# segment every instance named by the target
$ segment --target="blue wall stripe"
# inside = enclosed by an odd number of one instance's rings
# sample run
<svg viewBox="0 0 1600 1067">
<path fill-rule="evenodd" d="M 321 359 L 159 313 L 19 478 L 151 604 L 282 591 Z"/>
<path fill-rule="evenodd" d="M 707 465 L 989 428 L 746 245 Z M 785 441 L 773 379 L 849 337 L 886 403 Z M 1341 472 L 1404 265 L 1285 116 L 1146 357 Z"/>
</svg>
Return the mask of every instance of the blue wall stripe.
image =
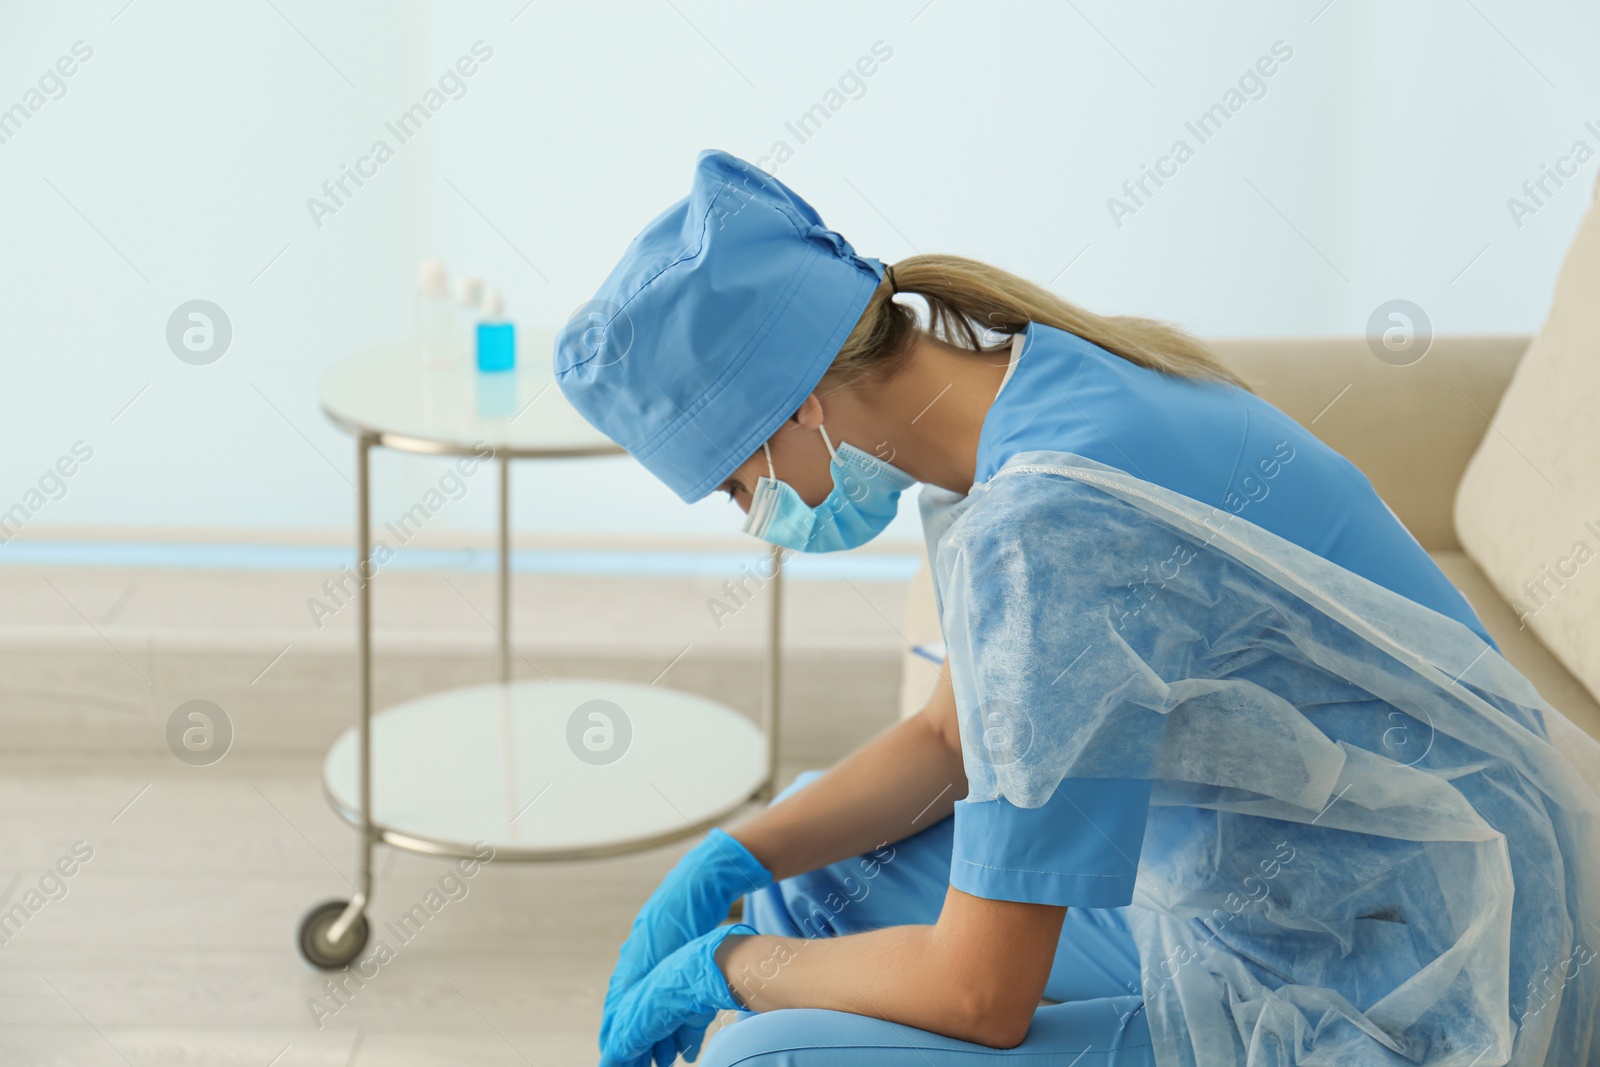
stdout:
<svg viewBox="0 0 1600 1067">
<path fill-rule="evenodd" d="M 208 543 L 80 542 L 14 541 L 0 545 L 0 565 L 174 568 L 278 571 L 335 571 L 356 565 L 353 551 L 347 547 Z M 767 558 L 761 553 L 570 550 L 516 550 L 511 553 L 512 571 L 524 574 L 724 578 L 737 576 L 743 567 L 754 571 Z M 921 559 L 915 555 L 796 555 L 787 562 L 785 573 L 798 580 L 906 581 L 912 577 Z M 377 571 L 417 571 L 492 572 L 497 564 L 495 550 L 467 548 L 457 550 L 401 547 Z"/>
</svg>

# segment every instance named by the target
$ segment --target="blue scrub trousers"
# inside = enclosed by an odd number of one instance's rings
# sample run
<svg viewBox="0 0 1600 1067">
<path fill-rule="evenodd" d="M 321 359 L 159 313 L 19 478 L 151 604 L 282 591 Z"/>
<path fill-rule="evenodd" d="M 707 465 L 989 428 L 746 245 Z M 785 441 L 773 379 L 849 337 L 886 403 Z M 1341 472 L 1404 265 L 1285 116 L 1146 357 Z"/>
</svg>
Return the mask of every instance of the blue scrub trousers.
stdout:
<svg viewBox="0 0 1600 1067">
<path fill-rule="evenodd" d="M 1125 908 L 1099 909 L 1069 907 L 1044 998 L 1061 1002 L 1037 1008 L 1027 1037 L 1017 1048 L 1000 1050 L 865 1016 L 822 1009 L 786 1009 L 763 1013 L 746 1013 L 714 1035 L 699 1059 L 707 1067 L 857 1067 L 941 1067 L 1041 1061 L 1040 1056 L 1079 1067 L 1153 1067 L 1154 1059 L 1139 984 L 1139 957 L 1127 927 Z M 836 936 L 889 926 L 936 922 L 948 888 L 953 838 L 953 816 L 921 832 L 886 849 L 785 880 L 745 898 L 745 921 L 764 934 L 797 937 Z M 782 799 L 821 775 L 808 771 L 776 798 Z"/>
</svg>

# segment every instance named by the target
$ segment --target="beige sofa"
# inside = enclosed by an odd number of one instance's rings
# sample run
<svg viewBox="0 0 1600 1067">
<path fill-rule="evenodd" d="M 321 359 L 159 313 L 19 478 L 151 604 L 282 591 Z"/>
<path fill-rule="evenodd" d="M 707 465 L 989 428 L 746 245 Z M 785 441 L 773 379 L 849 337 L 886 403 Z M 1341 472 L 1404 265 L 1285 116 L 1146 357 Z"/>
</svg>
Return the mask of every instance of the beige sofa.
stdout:
<svg viewBox="0 0 1600 1067">
<path fill-rule="evenodd" d="M 1552 704 L 1592 736 L 1600 736 L 1600 559 L 1588 561 L 1600 548 L 1600 206 L 1593 203 L 1567 256 L 1547 320 L 1535 336 L 1437 337 L 1419 361 L 1401 367 L 1376 358 L 1365 339 L 1237 339 L 1212 342 L 1223 358 L 1269 400 L 1363 470 L 1378 492 L 1473 606 L 1508 658 Z M 926 561 L 910 592 L 906 635 L 914 646 L 940 639 Z M 902 675 L 902 714 L 921 707 L 936 678 L 936 667 L 908 649 Z"/>
</svg>

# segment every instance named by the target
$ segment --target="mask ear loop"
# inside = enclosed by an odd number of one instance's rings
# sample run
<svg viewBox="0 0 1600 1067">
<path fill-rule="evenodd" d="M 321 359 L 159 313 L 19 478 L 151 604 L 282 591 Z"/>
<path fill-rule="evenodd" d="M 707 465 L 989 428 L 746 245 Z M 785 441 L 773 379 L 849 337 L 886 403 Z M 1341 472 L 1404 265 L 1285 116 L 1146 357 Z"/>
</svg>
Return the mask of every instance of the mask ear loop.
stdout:
<svg viewBox="0 0 1600 1067">
<path fill-rule="evenodd" d="M 824 426 L 819 424 L 819 429 L 830 455 L 830 459 L 837 459 L 837 452 Z M 763 451 L 769 465 L 769 475 L 773 481 L 777 481 L 775 471 L 770 452 L 769 442 L 763 441 Z"/>
<path fill-rule="evenodd" d="M 837 459 L 837 453 L 833 444 L 824 426 L 819 423 L 819 431 L 821 432 L 823 439 L 832 459 Z"/>
</svg>

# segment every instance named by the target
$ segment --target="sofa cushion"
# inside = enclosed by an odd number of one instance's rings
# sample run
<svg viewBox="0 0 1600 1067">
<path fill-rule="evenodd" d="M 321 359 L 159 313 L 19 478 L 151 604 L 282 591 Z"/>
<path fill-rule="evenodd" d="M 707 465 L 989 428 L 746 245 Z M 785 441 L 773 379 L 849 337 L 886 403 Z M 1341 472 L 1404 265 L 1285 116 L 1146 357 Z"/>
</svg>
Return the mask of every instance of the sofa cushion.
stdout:
<svg viewBox="0 0 1600 1067">
<path fill-rule="evenodd" d="M 1205 339 L 1225 363 L 1248 380 L 1257 394 L 1290 416 L 1359 468 L 1420 544 L 1428 550 L 1460 550 L 1453 517 L 1454 498 L 1463 473 L 1488 428 L 1483 417 L 1496 406 L 1530 341 L 1530 335 L 1435 335 L 1424 359 L 1401 367 L 1376 359 L 1365 337 L 1235 338 Z"/>
<path fill-rule="evenodd" d="M 925 550 L 922 560 L 909 586 L 905 627 L 906 646 L 903 651 L 900 696 L 900 718 L 907 718 L 921 710 L 932 695 L 939 679 L 944 653 L 941 624 L 938 616 L 936 592 Z"/>
<path fill-rule="evenodd" d="M 1483 571 L 1462 551 L 1436 551 L 1429 553 L 1432 559 L 1469 602 L 1494 638 L 1506 660 L 1527 678 L 1547 701 L 1588 734 L 1600 740 L 1600 705 L 1585 687 L 1519 619 L 1516 611 L 1495 588 Z"/>
<path fill-rule="evenodd" d="M 1458 538 L 1465 550 L 1529 628 L 1594 696 L 1600 696 L 1600 189 L 1600 184 L 1562 267 L 1549 314 L 1524 355 L 1459 486 L 1454 509 Z"/>
</svg>

